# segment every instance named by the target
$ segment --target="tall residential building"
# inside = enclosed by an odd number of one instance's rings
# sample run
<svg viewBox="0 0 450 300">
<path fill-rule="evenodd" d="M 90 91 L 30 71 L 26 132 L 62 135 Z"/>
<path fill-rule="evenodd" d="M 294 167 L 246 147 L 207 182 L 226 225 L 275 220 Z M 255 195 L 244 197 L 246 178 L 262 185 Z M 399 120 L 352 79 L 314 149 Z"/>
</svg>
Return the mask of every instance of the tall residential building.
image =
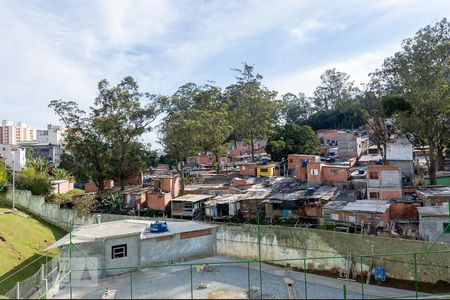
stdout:
<svg viewBox="0 0 450 300">
<path fill-rule="evenodd" d="M 28 142 L 36 140 L 36 130 L 28 127 L 25 123 L 19 122 L 16 124 L 7 120 L 3 120 L 0 129 L 0 144 L 10 145 L 14 145 L 21 142 Z"/>
</svg>

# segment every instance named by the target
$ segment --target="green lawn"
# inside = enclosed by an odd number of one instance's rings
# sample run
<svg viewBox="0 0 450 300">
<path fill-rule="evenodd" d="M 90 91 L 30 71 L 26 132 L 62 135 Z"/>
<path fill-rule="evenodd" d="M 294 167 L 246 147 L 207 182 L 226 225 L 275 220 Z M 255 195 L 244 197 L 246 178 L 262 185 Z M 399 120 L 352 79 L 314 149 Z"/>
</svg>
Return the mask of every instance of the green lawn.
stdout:
<svg viewBox="0 0 450 300">
<path fill-rule="evenodd" d="M 0 210 L 0 294 L 3 294 L 12 288 L 17 281 L 23 280 L 35 273 L 45 261 L 58 253 L 56 252 L 48 253 L 46 257 L 42 250 L 53 243 L 64 235 L 63 231 L 52 225 L 45 222 L 36 220 L 31 217 L 27 218 L 13 214 L 2 214 L 7 208 L 1 205 Z M 19 270 L 19 272 L 8 279 L 5 278 Z M 36 259 L 38 260 L 28 266 L 29 263 Z"/>
</svg>

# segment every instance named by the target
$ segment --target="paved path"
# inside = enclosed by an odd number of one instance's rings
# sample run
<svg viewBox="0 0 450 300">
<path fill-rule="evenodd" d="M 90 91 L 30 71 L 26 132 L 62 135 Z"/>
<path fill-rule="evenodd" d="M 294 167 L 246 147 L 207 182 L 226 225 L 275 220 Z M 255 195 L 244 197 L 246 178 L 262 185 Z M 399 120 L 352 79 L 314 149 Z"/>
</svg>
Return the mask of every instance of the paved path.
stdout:
<svg viewBox="0 0 450 300">
<path fill-rule="evenodd" d="M 117 289 L 117 298 L 130 298 L 131 292 L 134 298 L 170 298 L 177 299 L 191 297 L 191 271 L 189 266 L 166 267 L 154 268 L 133 272 L 131 280 L 129 274 L 123 274 L 106 278 L 96 282 L 83 282 L 73 287 L 73 298 L 100 298 L 106 288 Z M 304 273 L 298 272 L 262 263 L 262 281 L 264 298 L 289 298 L 288 290 L 284 279 L 287 277 L 293 280 L 295 292 L 298 298 L 303 299 L 307 296 L 308 298 L 337 299 L 343 299 L 343 284 L 347 285 L 347 298 L 361 298 L 361 283 L 341 280 L 307 273 L 306 294 L 305 290 Z M 250 277 L 250 289 L 254 291 L 253 296 L 259 298 L 259 262 L 250 263 L 250 270 L 247 269 L 247 263 L 227 264 L 217 264 L 213 272 L 197 272 L 193 267 L 193 298 L 206 298 L 214 291 L 225 291 L 240 292 L 245 296 L 249 288 L 248 280 Z M 371 285 L 364 285 L 364 298 L 385 297 L 415 297 L 414 291 L 410 291 Z M 241 260 L 233 258 L 216 256 L 211 258 L 191 261 L 192 263 L 219 262 L 236 262 Z M 57 293 L 56 298 L 68 298 L 69 289 L 66 285 Z M 197 288 L 205 283 L 208 287 L 204 289 Z"/>
</svg>

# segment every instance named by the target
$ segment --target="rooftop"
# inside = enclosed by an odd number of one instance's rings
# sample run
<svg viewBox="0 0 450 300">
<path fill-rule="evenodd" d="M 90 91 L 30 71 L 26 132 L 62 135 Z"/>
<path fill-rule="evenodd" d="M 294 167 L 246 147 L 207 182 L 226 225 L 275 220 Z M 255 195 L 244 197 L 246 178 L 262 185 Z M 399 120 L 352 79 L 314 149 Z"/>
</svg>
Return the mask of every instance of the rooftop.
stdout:
<svg viewBox="0 0 450 300">
<path fill-rule="evenodd" d="M 450 186 L 445 186 L 440 187 L 430 187 L 418 188 L 416 191 L 418 195 L 425 197 L 450 197 Z"/>
<path fill-rule="evenodd" d="M 217 226 L 193 221 L 184 222 L 180 221 L 178 222 L 172 221 L 167 223 L 169 231 L 162 233 L 157 233 L 145 232 L 146 227 L 154 221 L 147 220 L 138 220 L 126 219 L 128 220 L 123 220 L 84 226 L 77 228 L 72 231 L 72 243 L 75 244 L 83 243 L 112 238 L 127 236 L 140 235 L 140 239 L 146 239 L 172 235 L 179 233 L 188 232 L 212 228 Z M 48 251 L 59 247 L 68 244 L 70 238 L 68 234 L 43 251 Z"/>
<path fill-rule="evenodd" d="M 344 211 L 351 211 L 372 212 L 377 212 L 382 213 L 386 212 L 387 209 L 389 209 L 390 205 L 388 201 L 378 200 L 357 200 L 354 202 L 349 202 L 346 206 L 341 209 Z"/>
<path fill-rule="evenodd" d="M 171 201 L 195 202 L 196 202 L 209 199 L 214 197 L 214 195 L 210 195 L 192 194 L 188 194 L 176 198 Z"/>
<path fill-rule="evenodd" d="M 428 206 L 426 207 L 417 207 L 419 214 L 419 216 L 424 217 L 424 216 L 433 217 L 448 217 L 449 215 L 449 210 L 448 206 Z"/>
</svg>

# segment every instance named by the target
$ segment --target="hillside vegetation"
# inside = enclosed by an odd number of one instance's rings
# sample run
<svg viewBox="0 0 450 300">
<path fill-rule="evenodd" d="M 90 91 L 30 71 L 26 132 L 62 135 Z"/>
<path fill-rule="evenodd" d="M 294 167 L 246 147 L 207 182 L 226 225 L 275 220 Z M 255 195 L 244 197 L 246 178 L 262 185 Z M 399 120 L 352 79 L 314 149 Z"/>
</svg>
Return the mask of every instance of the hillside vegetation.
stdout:
<svg viewBox="0 0 450 300">
<path fill-rule="evenodd" d="M 8 209 L 0 206 L 0 294 L 3 294 L 12 288 L 17 281 L 23 280 L 36 272 L 42 264 L 58 253 L 57 252 L 47 253 L 45 256 L 42 250 L 49 246 L 64 235 L 62 231 L 54 226 L 27 216 L 21 213 L 17 214 L 6 213 Z M 18 270 L 20 270 L 16 275 L 10 276 Z"/>
</svg>

